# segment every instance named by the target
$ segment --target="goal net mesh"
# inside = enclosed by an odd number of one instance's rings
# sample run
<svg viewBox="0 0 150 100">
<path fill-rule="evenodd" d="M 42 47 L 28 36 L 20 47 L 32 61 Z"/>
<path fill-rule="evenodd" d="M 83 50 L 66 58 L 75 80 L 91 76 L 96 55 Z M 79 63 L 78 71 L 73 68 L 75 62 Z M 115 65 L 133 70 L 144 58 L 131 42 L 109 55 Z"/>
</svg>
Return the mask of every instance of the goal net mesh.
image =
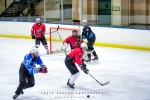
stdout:
<svg viewBox="0 0 150 100">
<path fill-rule="evenodd" d="M 68 36 L 72 35 L 72 30 L 77 30 L 78 32 L 78 29 L 74 28 L 62 28 L 62 27 L 57 30 L 59 31 L 53 32 L 54 31 L 58 28 L 56 27 L 51 27 L 50 30 L 50 51 L 51 55 L 53 53 L 58 53 L 63 52 L 61 49 L 61 48 L 63 45 L 64 38 L 65 40 Z M 70 50 L 70 45 L 68 45 L 68 47 L 66 51 L 69 52 Z"/>
</svg>

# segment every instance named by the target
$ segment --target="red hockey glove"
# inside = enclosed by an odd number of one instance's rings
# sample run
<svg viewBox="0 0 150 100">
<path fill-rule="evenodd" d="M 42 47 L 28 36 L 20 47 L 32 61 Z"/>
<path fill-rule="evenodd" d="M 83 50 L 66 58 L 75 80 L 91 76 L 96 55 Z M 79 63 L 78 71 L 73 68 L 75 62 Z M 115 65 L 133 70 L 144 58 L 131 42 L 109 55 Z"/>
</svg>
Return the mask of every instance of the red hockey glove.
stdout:
<svg viewBox="0 0 150 100">
<path fill-rule="evenodd" d="M 46 66 L 41 66 L 43 67 L 37 68 L 39 73 L 48 73 L 48 70 Z"/>
</svg>

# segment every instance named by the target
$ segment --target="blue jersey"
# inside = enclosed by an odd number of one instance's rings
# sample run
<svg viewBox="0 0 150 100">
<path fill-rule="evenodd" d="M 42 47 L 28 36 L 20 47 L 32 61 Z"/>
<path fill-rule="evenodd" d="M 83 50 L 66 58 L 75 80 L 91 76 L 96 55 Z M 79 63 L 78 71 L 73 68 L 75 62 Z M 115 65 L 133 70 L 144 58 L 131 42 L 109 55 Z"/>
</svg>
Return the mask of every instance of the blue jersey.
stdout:
<svg viewBox="0 0 150 100">
<path fill-rule="evenodd" d="M 95 35 L 89 26 L 85 26 L 83 29 L 82 34 L 82 39 L 84 40 L 85 39 L 89 40 L 90 39 L 94 36 L 95 36 Z"/>
<path fill-rule="evenodd" d="M 23 63 L 29 72 L 30 75 L 33 75 L 34 73 L 38 73 L 36 68 L 36 64 L 40 65 L 42 67 L 44 65 L 39 55 L 38 57 L 37 57 L 33 59 L 30 53 L 28 54 L 24 57 L 24 59 Z"/>
</svg>

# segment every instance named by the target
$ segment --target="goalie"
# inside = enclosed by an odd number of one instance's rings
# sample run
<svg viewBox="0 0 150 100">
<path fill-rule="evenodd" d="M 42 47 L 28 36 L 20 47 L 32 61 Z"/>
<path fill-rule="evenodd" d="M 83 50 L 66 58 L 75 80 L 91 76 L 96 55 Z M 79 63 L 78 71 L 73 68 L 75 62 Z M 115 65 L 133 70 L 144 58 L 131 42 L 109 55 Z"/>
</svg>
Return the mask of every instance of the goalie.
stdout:
<svg viewBox="0 0 150 100">
<path fill-rule="evenodd" d="M 81 43 L 85 42 L 81 39 L 81 37 L 78 33 L 78 31 L 74 30 L 72 32 L 72 35 L 68 36 L 63 42 L 63 45 L 61 49 L 64 50 L 66 50 L 68 46 L 69 43 L 70 45 L 71 50 L 76 48 L 80 48 Z"/>
<path fill-rule="evenodd" d="M 20 83 L 16 91 L 14 97 L 13 95 L 13 99 L 16 99 L 19 95 L 24 93 L 23 90 L 24 89 L 26 89 L 34 86 L 35 84 L 34 74 L 37 73 L 47 73 L 48 71 L 47 67 L 44 65 L 39 55 L 39 50 L 35 47 L 31 48 L 31 49 L 30 53 L 25 56 L 23 61 L 20 66 L 19 73 L 19 81 Z M 42 67 L 37 67 L 36 69 L 36 64 L 40 65 Z"/>
</svg>

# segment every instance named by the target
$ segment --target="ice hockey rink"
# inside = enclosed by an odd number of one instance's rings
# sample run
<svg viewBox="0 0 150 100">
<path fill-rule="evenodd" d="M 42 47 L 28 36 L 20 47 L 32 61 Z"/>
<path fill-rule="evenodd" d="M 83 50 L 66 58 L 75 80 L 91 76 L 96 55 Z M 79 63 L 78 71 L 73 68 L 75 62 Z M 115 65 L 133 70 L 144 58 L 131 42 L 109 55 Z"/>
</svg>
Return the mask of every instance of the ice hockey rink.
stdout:
<svg viewBox="0 0 150 100">
<path fill-rule="evenodd" d="M 123 49 L 116 48 L 100 47 L 95 47 L 99 57 L 99 62 L 92 62 L 87 64 L 87 68 L 89 69 L 91 74 L 99 81 L 103 83 L 110 80 L 110 84 L 105 86 L 101 86 L 94 80 L 88 75 L 81 71 L 80 70 L 80 75 L 75 84 L 75 89 L 71 90 L 65 86 L 70 75 L 70 74 L 66 67 L 64 63 L 65 55 L 64 53 L 58 53 L 47 55 L 45 50 L 42 45 L 39 48 L 41 57 L 44 63 L 48 68 L 49 71 L 48 74 L 35 74 L 35 86 L 32 88 L 24 90 L 24 95 L 20 95 L 16 100 L 150 100 L 150 52 L 146 51 L 142 51 Z M 12 97 L 19 83 L 19 73 L 18 73 L 20 65 L 24 57 L 30 50 L 34 45 L 34 40 L 5 38 L 0 38 L 0 100 L 12 100 Z M 90 95 L 90 98 L 87 98 L 87 95 Z"/>
</svg>

